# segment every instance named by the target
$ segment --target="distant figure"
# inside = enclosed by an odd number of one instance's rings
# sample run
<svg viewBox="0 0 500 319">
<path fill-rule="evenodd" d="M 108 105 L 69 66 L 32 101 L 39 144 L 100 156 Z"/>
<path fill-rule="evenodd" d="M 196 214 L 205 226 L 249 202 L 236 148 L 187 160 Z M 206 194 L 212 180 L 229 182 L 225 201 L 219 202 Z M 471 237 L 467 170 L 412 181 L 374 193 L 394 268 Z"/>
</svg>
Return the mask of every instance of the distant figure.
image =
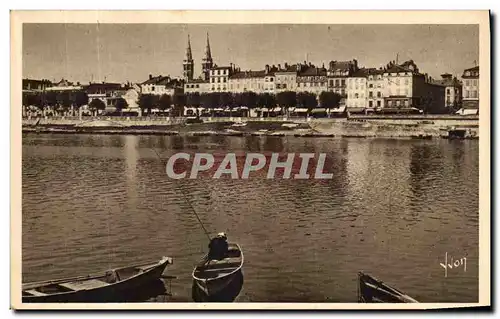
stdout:
<svg viewBox="0 0 500 319">
<path fill-rule="evenodd" d="M 228 251 L 228 248 L 227 237 L 225 233 L 221 232 L 215 237 L 210 241 L 209 248 L 208 259 L 211 260 L 219 260 L 224 259 Z"/>
</svg>

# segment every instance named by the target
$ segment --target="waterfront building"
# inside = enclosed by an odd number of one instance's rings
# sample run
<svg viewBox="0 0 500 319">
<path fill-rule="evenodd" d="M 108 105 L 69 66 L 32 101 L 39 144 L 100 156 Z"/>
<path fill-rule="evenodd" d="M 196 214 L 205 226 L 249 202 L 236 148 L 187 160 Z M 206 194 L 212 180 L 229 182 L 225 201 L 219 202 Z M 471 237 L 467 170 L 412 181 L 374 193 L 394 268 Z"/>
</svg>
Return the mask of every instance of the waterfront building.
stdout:
<svg viewBox="0 0 500 319">
<path fill-rule="evenodd" d="M 276 90 L 275 89 L 275 73 L 278 69 L 277 67 L 273 66 L 266 65 L 264 70 L 254 71 L 242 71 L 238 68 L 233 69 L 229 78 L 229 92 L 235 93 L 252 92 L 259 94 L 260 93 L 267 93 L 274 94 Z"/>
<path fill-rule="evenodd" d="M 462 93 L 463 103 L 463 108 L 468 109 L 479 109 L 479 66 L 472 67 L 474 68 L 465 69 L 462 76 L 463 82 L 463 89 Z"/>
<path fill-rule="evenodd" d="M 83 90 L 83 88 L 78 81 L 76 84 L 75 84 L 63 78 L 58 82 L 51 85 L 53 86 L 46 87 L 45 91 L 49 91 L 62 92 L 66 91 L 74 92 Z"/>
<path fill-rule="evenodd" d="M 383 86 L 384 106 L 392 108 L 406 108 L 415 107 L 420 104 L 419 95 L 424 83 L 424 77 L 420 74 L 417 66 L 412 59 L 410 60 L 398 65 L 393 61 L 388 64 L 382 75 L 383 77 Z"/>
<path fill-rule="evenodd" d="M 297 91 L 297 76 L 298 64 L 294 65 L 289 65 L 286 62 L 283 69 L 279 64 L 278 69 L 275 73 L 274 71 L 275 83 L 275 92 L 278 93 L 286 91 Z"/>
<path fill-rule="evenodd" d="M 22 80 L 22 91 L 25 92 L 34 92 L 32 93 L 44 91 L 48 88 L 52 86 L 52 82 L 46 79 L 41 80 L 29 79 L 27 79 L 27 78 Z"/>
<path fill-rule="evenodd" d="M 328 71 L 327 69 L 328 91 L 334 92 L 343 96 L 347 96 L 347 78 L 354 72 L 358 71 L 358 64 L 356 59 L 350 61 L 330 61 Z"/>
<path fill-rule="evenodd" d="M 383 68 L 376 69 L 374 68 L 372 69 L 368 69 L 367 76 L 367 99 L 368 105 L 367 103 L 368 108 L 372 108 L 379 109 L 384 107 L 384 84 L 383 75 L 384 71 Z"/>
<path fill-rule="evenodd" d="M 145 81 L 140 84 L 141 94 L 145 94 L 160 95 L 166 94 L 172 96 L 176 92 L 183 88 L 183 83 L 177 79 L 173 79 L 168 76 L 163 76 L 161 75 L 154 77 L 150 74 L 149 79 Z"/>
<path fill-rule="evenodd" d="M 462 101 L 462 83 L 455 77 L 448 73 L 446 73 L 441 75 L 442 79 L 436 82 L 444 86 L 445 90 L 445 107 L 448 109 L 457 109 L 461 107 Z"/>
<path fill-rule="evenodd" d="M 298 64 L 297 75 L 297 85 L 296 92 L 308 92 L 316 94 L 318 97 L 321 92 L 328 90 L 327 81 L 327 71 L 324 66 L 320 68 L 315 66 L 311 63 Z"/>
<path fill-rule="evenodd" d="M 84 88 L 88 96 L 89 104 L 93 99 L 98 99 L 104 102 L 107 107 L 112 107 L 114 102 L 113 102 L 117 97 L 121 97 L 129 88 L 125 84 L 117 83 L 107 83 L 103 82 L 101 83 L 89 83 L 89 85 Z"/>
<path fill-rule="evenodd" d="M 347 80 L 347 98 L 346 105 L 348 109 L 365 108 L 367 107 L 367 83 L 368 71 L 363 68 L 352 73 Z"/>
<path fill-rule="evenodd" d="M 189 82 L 184 83 L 184 93 L 188 94 L 189 93 L 200 93 L 198 94 L 206 93 L 210 92 L 210 82 L 205 80 L 202 78 L 197 78 L 199 79 L 194 79 Z"/>
<path fill-rule="evenodd" d="M 219 66 L 215 65 L 211 70 L 210 68 L 209 76 L 210 88 L 211 92 L 229 92 L 229 77 L 233 74 L 234 70 L 233 66 Z"/>
</svg>

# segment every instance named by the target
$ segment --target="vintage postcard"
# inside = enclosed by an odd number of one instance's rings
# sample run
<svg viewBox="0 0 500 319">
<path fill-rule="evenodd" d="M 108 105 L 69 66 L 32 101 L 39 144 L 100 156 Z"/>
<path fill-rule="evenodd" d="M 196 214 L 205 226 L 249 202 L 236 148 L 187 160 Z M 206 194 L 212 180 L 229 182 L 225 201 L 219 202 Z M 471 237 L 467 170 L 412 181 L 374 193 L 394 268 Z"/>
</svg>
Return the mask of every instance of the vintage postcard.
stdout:
<svg viewBox="0 0 500 319">
<path fill-rule="evenodd" d="M 490 262 L 490 14 L 486 11 L 19 11 L 11 11 L 11 224 L 11 308 L 18 309 L 415 309 L 491 306 Z"/>
</svg>

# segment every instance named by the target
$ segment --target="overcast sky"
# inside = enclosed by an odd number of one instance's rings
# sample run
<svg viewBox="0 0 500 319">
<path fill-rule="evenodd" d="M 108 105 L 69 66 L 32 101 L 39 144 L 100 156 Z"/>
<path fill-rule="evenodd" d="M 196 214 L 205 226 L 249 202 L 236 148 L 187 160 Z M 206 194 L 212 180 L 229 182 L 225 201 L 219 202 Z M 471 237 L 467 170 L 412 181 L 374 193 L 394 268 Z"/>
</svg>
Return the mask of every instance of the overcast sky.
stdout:
<svg viewBox="0 0 500 319">
<path fill-rule="evenodd" d="M 230 61 L 245 70 L 263 69 L 265 64 L 297 63 L 306 60 L 320 66 L 332 60 L 349 60 L 355 58 L 362 67 L 380 67 L 395 59 L 399 52 L 399 62 L 413 58 L 422 72 L 426 72 L 436 78 L 445 71 L 459 76 L 465 68 L 472 67 L 479 58 L 479 27 L 475 25 L 263 25 L 240 25 L 123 24 L 24 24 L 23 29 L 23 78 L 59 80 L 63 78 L 84 83 L 95 81 L 122 82 L 142 82 L 151 74 L 171 75 L 177 77 L 182 75 L 182 61 L 185 56 L 188 34 L 190 34 L 195 68 L 195 76 L 199 76 L 206 43 L 206 33 L 209 32 L 213 59 L 219 65 L 229 65 Z"/>
</svg>

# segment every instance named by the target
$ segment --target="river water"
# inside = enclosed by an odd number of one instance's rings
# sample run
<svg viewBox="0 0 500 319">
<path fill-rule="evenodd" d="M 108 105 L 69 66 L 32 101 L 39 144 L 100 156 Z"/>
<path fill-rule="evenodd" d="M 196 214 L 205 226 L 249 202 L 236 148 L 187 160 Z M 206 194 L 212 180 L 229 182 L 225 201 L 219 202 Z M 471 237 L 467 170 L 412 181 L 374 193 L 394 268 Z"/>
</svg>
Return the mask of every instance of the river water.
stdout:
<svg viewBox="0 0 500 319">
<path fill-rule="evenodd" d="M 172 283 L 173 300 L 191 301 L 191 272 L 194 265 L 207 250 L 207 240 L 187 201 L 191 203 L 210 232 L 226 231 L 230 239 L 240 243 L 245 254 L 244 285 L 237 302 L 357 302 L 357 271 L 364 271 L 405 292 L 421 302 L 478 302 L 478 216 L 479 142 L 471 140 L 429 140 L 267 137 L 219 137 L 60 135 L 27 134 L 23 136 L 22 157 L 22 281 L 33 281 L 92 273 L 114 267 L 158 259 L 164 255 L 174 257 L 174 263 L 167 271 L 177 277 Z M 177 152 L 304 152 L 327 153 L 333 178 L 329 180 L 300 180 L 268 179 L 260 175 L 246 180 L 220 179 L 171 180 L 167 175 L 153 148 L 164 158 Z M 445 255 L 455 260 L 466 256 L 466 268 L 443 269 Z"/>
</svg>

